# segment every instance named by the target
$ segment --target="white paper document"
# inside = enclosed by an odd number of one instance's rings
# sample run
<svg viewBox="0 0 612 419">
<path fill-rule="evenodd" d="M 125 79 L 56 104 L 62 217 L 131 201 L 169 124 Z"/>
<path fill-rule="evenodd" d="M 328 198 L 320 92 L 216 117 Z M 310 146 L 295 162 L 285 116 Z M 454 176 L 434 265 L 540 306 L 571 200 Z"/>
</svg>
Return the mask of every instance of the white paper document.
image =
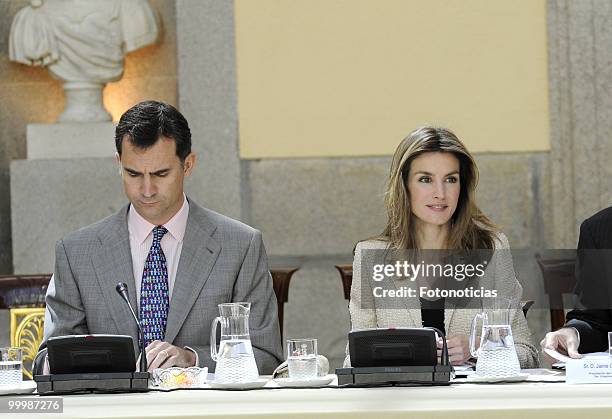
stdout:
<svg viewBox="0 0 612 419">
<path fill-rule="evenodd" d="M 544 348 L 543 351 L 550 356 L 555 359 L 559 361 L 564 363 L 571 359 L 571 358 L 558 352 L 555 350 L 547 348 Z"/>
<path fill-rule="evenodd" d="M 555 359 L 561 362 L 566 363 L 573 359 L 552 349 L 544 348 L 543 351 Z M 582 360 L 594 358 L 599 358 L 603 356 L 609 356 L 608 352 L 597 352 L 593 353 L 582 354 L 582 358 L 577 358 Z"/>
<path fill-rule="evenodd" d="M 461 364 L 463 365 L 453 366 L 455 372 L 455 376 L 458 377 L 466 377 L 475 373 L 475 370 L 474 365 L 470 364 Z"/>
</svg>

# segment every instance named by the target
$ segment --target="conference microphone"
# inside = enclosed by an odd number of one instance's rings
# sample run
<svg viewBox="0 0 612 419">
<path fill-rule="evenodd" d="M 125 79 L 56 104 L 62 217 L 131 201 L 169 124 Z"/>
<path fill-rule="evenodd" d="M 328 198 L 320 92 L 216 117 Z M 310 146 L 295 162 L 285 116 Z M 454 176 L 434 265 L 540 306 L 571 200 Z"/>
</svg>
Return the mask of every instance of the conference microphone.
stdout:
<svg viewBox="0 0 612 419">
<path fill-rule="evenodd" d="M 147 372 L 148 367 L 147 362 L 145 347 L 145 341 L 141 326 L 133 308 L 130 303 L 127 290 L 127 284 L 120 282 L 116 286 L 116 291 L 127 304 L 134 319 L 136 323 L 138 330 L 140 339 L 139 343 L 140 351 L 140 372 Z"/>
</svg>

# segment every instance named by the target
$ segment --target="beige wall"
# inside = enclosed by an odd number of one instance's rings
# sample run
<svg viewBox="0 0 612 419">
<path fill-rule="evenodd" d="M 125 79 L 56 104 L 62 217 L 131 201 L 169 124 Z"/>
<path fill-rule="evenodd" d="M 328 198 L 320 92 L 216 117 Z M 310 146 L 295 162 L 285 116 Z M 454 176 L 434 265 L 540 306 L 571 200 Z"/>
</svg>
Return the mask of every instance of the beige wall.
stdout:
<svg viewBox="0 0 612 419">
<path fill-rule="evenodd" d="M 447 126 L 454 130 L 473 152 L 516 152 L 549 150 L 546 20 L 546 0 L 455 0 L 235 0 L 240 150 L 241 158 L 390 155 L 403 136 L 417 126 L 427 124 Z"/>
</svg>

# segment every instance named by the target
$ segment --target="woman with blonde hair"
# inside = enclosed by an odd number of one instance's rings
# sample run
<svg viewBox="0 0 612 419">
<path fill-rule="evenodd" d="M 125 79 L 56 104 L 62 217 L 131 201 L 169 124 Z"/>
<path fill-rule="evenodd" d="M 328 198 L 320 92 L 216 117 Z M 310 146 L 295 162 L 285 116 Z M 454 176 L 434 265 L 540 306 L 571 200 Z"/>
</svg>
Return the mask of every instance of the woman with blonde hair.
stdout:
<svg viewBox="0 0 612 419">
<path fill-rule="evenodd" d="M 475 202 L 475 191 L 478 180 L 478 169 L 472 156 L 455 134 L 444 128 L 422 127 L 415 130 L 399 144 L 393 157 L 385 197 L 388 221 L 381 236 L 357 243 L 353 264 L 353 280 L 349 307 L 352 330 L 394 327 L 435 327 L 445 332 L 451 364 L 459 365 L 471 359 L 468 343 L 472 319 L 479 310 L 468 308 L 456 299 L 417 296 L 404 305 L 392 306 L 387 298 L 375 298 L 380 291 L 374 289 L 377 284 L 361 274 L 362 267 L 371 266 L 382 250 L 387 254 L 407 254 L 420 257 L 427 254 L 430 261 L 435 259 L 439 262 L 454 252 L 472 252 L 477 255 L 488 254 L 490 259 L 484 261 L 482 275 L 478 282 L 512 301 L 510 317 L 515 346 L 521 368 L 532 368 L 538 365 L 537 351 L 531 340 L 531 334 L 518 303 L 523 290 L 516 278 L 506 236 L 480 211 Z M 422 284 L 426 282 L 421 275 L 413 284 Z M 471 283 L 469 278 L 461 284 L 466 290 Z M 480 303 L 479 297 L 471 297 L 469 301 Z M 347 347 L 346 365 L 351 365 Z M 397 280 L 394 284 L 404 284 Z"/>
</svg>

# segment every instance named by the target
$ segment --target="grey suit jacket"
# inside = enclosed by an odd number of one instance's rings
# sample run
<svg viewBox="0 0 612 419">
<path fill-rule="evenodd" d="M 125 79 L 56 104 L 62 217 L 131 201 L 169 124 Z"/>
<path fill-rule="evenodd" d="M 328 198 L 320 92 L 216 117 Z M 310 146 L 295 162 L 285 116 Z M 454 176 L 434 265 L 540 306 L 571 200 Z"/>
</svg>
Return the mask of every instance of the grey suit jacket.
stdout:
<svg viewBox="0 0 612 419">
<path fill-rule="evenodd" d="M 260 374 L 271 374 L 282 358 L 282 353 L 276 303 L 265 250 L 260 232 L 237 221 L 201 207 L 190 199 L 189 214 L 169 310 L 165 341 L 180 347 L 188 346 L 197 352 L 200 366 L 207 366 L 212 373 L 216 365 L 210 355 L 210 341 L 211 321 L 219 315 L 217 304 L 243 301 L 252 303 L 249 321 L 252 344 Z M 128 205 L 112 216 L 70 234 L 56 244 L 55 270 L 46 295 L 45 337 L 40 349 L 45 349 L 48 337 L 65 335 L 102 333 L 131 335 L 134 339 L 136 354 L 138 350 L 138 335 L 137 328 L 127 306 L 114 289 L 119 281 L 127 283 L 130 303 L 136 308 L 137 304 L 127 224 Z"/>
</svg>

